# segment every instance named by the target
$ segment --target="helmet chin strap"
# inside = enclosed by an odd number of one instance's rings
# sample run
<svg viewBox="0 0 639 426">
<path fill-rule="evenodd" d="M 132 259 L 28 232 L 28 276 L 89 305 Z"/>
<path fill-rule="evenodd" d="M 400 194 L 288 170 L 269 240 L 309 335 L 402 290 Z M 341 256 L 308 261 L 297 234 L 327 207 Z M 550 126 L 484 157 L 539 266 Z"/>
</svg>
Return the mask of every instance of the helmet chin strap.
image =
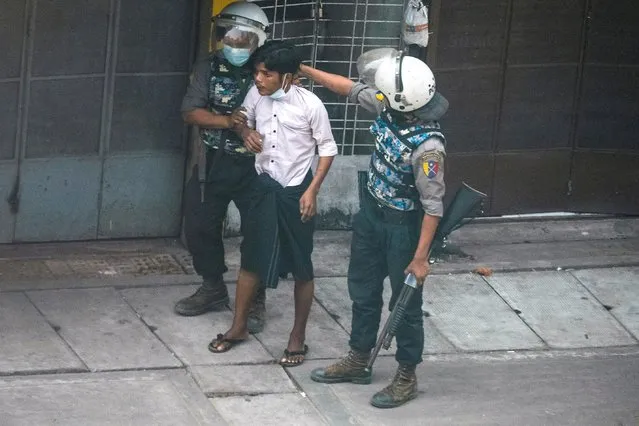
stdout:
<svg viewBox="0 0 639 426">
<path fill-rule="evenodd" d="M 407 102 L 405 95 L 403 93 L 404 88 L 402 78 L 402 74 L 403 60 L 405 56 L 406 52 L 401 49 L 396 57 L 395 76 L 395 86 L 396 92 L 394 96 L 394 102 L 401 105 L 398 107 L 401 113 L 405 108 L 407 106 L 413 105 Z"/>
<path fill-rule="evenodd" d="M 400 51 L 396 57 L 395 76 L 395 84 L 396 92 L 394 100 L 398 103 L 401 102 L 403 89 L 403 85 L 401 75 L 402 77 L 402 64 L 404 55 L 404 51 Z"/>
</svg>

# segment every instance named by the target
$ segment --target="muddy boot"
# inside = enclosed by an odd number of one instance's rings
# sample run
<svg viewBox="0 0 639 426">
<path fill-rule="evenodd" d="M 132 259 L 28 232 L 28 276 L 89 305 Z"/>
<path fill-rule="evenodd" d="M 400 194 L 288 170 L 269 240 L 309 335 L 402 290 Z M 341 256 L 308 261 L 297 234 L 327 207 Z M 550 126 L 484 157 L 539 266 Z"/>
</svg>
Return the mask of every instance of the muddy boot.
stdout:
<svg viewBox="0 0 639 426">
<path fill-rule="evenodd" d="M 176 304 L 174 309 L 177 314 L 184 316 L 195 316 L 203 314 L 207 312 L 222 309 L 229 304 L 228 292 L 222 277 L 213 280 L 205 279 L 201 287 L 192 295 L 183 299 L 179 300 Z"/>
<path fill-rule="evenodd" d="M 370 403 L 377 408 L 392 408 L 397 407 L 413 399 L 417 396 L 417 380 L 415 372 L 416 365 L 400 365 L 391 384 L 373 396 Z"/>
<path fill-rule="evenodd" d="M 370 354 L 351 350 L 347 356 L 338 362 L 327 367 L 315 369 L 311 373 L 311 379 L 317 382 L 324 383 L 328 383 L 351 382 L 357 384 L 371 384 L 372 373 L 366 369 Z"/>
<path fill-rule="evenodd" d="M 249 312 L 247 323 L 247 327 L 250 334 L 255 334 L 259 333 L 263 330 L 265 323 L 265 305 L 266 291 L 265 287 L 260 286 L 256 293 L 255 298 Z"/>
</svg>

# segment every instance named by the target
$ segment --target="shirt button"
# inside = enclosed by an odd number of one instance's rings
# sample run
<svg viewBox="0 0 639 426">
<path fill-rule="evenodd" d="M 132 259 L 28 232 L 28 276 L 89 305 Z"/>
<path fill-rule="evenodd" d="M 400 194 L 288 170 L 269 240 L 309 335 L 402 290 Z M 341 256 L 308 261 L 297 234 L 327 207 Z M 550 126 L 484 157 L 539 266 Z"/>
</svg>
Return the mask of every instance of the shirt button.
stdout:
<svg viewBox="0 0 639 426">
<path fill-rule="evenodd" d="M 272 163 L 275 161 L 273 160 L 269 161 Z"/>
<path fill-rule="evenodd" d="M 276 130 L 273 130 L 273 133 L 276 133 Z"/>
<path fill-rule="evenodd" d="M 275 114 L 272 116 L 277 117 L 277 115 Z"/>
<path fill-rule="evenodd" d="M 272 145 L 272 148 L 275 148 L 275 145 Z"/>
</svg>

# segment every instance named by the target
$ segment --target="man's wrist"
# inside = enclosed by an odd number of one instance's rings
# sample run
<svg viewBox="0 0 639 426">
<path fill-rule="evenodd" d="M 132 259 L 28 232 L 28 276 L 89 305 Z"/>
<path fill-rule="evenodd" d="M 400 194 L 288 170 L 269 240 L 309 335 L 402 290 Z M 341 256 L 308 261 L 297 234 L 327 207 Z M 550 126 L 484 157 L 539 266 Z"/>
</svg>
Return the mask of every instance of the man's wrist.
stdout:
<svg viewBox="0 0 639 426">
<path fill-rule="evenodd" d="M 306 191 L 313 195 L 313 196 L 317 196 L 320 188 L 315 186 L 309 186 Z"/>
<path fill-rule="evenodd" d="M 421 254 L 415 254 L 413 258 L 413 261 L 418 262 L 428 262 L 428 256 L 427 254 L 423 254 L 419 253 Z"/>
<path fill-rule="evenodd" d="M 237 132 L 239 136 L 243 138 L 247 137 L 250 130 L 252 129 L 248 128 L 250 127 L 244 126 L 237 131 Z"/>
</svg>

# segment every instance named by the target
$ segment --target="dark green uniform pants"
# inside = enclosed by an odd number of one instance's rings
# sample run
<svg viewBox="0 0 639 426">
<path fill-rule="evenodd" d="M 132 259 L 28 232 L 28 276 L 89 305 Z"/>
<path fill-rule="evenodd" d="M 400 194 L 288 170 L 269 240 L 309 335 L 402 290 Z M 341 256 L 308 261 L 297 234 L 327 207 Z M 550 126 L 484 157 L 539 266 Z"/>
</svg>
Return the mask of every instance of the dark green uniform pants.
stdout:
<svg viewBox="0 0 639 426">
<path fill-rule="evenodd" d="M 360 211 L 355 215 L 353 225 L 353 236 L 348 274 L 348 285 L 350 297 L 352 301 L 352 331 L 349 343 L 352 349 L 363 352 L 369 351 L 375 346 L 383 304 L 383 281 L 388 275 L 392 287 L 391 310 L 394 305 L 403 285 L 405 269 L 413 258 L 419 237 L 420 227 L 420 213 L 416 211 L 410 212 L 400 212 L 379 205 L 367 191 L 363 191 L 360 203 Z M 396 335 L 397 346 L 396 359 L 399 363 L 415 365 L 421 362 L 424 343 L 424 335 L 422 311 L 422 291 L 417 291 L 414 295 L 406 311 L 405 319 Z"/>
<path fill-rule="evenodd" d="M 253 156 L 232 155 L 208 148 L 206 162 L 206 179 L 203 203 L 200 199 L 201 195 L 199 177 L 194 175 L 188 185 L 186 197 L 185 222 L 185 235 L 188 249 L 193 258 L 193 265 L 197 274 L 208 280 L 215 281 L 222 278 L 222 274 L 227 271 L 225 264 L 225 256 L 223 240 L 223 226 L 230 201 L 234 202 L 240 213 L 242 232 L 248 217 L 248 212 L 251 202 L 251 185 L 256 175 Z"/>
</svg>

